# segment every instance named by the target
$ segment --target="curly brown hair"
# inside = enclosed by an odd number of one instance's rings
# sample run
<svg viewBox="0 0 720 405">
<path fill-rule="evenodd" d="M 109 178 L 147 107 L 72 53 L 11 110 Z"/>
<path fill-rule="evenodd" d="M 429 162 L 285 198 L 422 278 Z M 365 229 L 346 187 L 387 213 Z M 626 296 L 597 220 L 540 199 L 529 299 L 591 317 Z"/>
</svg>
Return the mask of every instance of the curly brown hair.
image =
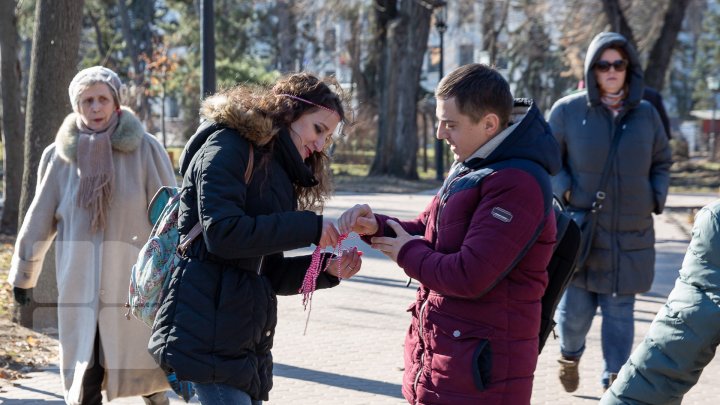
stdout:
<svg viewBox="0 0 720 405">
<path fill-rule="evenodd" d="M 290 124 L 298 119 L 304 114 L 313 112 L 319 109 L 318 105 L 334 111 L 338 114 L 342 125 L 346 123 L 345 110 L 342 90 L 336 80 L 329 78 L 322 80 L 310 73 L 296 73 L 282 77 L 272 86 L 267 97 L 262 97 L 255 107 L 272 119 L 275 132 L 281 128 L 289 128 Z M 313 153 L 306 161 L 319 184 L 313 187 L 303 187 L 296 185 L 295 189 L 300 209 L 312 209 L 321 211 L 332 190 L 329 156 L 327 152 L 332 142 L 330 138 L 321 152 Z M 287 97 L 283 95 L 290 95 L 298 98 Z M 311 102 L 308 103 L 297 98 Z"/>
</svg>

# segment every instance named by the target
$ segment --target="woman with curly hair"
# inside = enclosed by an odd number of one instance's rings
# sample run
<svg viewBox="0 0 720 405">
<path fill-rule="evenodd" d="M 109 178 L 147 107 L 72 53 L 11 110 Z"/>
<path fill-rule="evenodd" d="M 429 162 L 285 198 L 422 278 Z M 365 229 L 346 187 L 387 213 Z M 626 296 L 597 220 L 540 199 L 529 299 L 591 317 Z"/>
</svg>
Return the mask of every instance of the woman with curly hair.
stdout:
<svg viewBox="0 0 720 405">
<path fill-rule="evenodd" d="M 179 379 L 193 382 L 203 404 L 256 404 L 267 399 L 272 385 L 272 348 L 277 318 L 276 294 L 287 295 L 299 293 L 311 263 L 327 269 L 317 277 L 317 289 L 337 286 L 340 278 L 350 278 L 361 268 L 361 258 L 356 248 L 345 251 L 338 257 L 325 253 L 313 263 L 312 256 L 284 257 L 284 251 L 315 245 L 321 248 L 336 246 L 340 235 L 332 222 L 318 215 L 330 193 L 327 149 L 338 126 L 345 121 L 342 99 L 325 82 L 310 74 L 302 73 L 283 77 L 271 88 L 240 85 L 207 98 L 201 108 L 202 124 L 187 144 L 181 158 L 182 185 L 179 230 L 185 236 L 198 221 L 202 226 L 202 236 L 194 240 L 183 263 L 173 276 L 167 298 L 158 312 L 149 349 L 162 368 L 175 371 Z M 250 181 L 245 182 L 247 166 L 254 167 Z"/>
</svg>

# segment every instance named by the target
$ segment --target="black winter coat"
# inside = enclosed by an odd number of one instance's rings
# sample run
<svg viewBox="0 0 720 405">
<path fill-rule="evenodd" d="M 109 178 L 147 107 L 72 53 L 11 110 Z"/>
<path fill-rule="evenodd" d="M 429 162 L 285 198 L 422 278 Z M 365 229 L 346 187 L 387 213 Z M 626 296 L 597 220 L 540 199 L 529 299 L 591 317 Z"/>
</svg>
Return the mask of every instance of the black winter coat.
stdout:
<svg viewBox="0 0 720 405">
<path fill-rule="evenodd" d="M 272 384 L 272 348 L 277 317 L 276 295 L 298 294 L 311 256 L 284 257 L 283 251 L 304 247 L 319 241 L 323 217 L 311 211 L 298 211 L 293 183 L 311 185 L 315 182 L 285 130 L 276 135 L 252 133 L 253 126 L 240 122 L 224 123 L 230 128 L 218 129 L 217 124 L 204 124 L 188 143 L 181 159 L 183 182 L 180 213 L 180 231 L 185 235 L 200 219 L 204 233 L 192 245 L 186 259 L 172 277 L 167 297 L 157 314 L 149 349 L 162 368 L 175 370 L 179 379 L 202 383 L 224 383 L 243 390 L 256 400 L 267 400 Z M 254 175 L 247 186 L 243 179 L 249 156 L 249 142 L 257 143 L 254 149 Z M 327 288 L 338 284 L 338 279 L 321 272 L 317 288 Z"/>
</svg>

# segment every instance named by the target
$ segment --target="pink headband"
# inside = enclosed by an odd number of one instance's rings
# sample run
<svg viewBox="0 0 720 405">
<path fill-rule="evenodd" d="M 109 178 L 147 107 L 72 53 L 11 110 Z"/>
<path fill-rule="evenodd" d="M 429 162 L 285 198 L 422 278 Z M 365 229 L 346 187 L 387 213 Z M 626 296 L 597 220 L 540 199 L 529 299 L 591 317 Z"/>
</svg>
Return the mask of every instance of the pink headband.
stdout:
<svg viewBox="0 0 720 405">
<path fill-rule="evenodd" d="M 338 116 L 338 118 L 341 118 L 338 112 L 328 107 L 321 105 L 300 97 L 288 94 L 283 93 L 281 94 L 277 94 L 277 96 L 283 96 L 303 102 L 326 110 L 331 112 Z"/>
</svg>

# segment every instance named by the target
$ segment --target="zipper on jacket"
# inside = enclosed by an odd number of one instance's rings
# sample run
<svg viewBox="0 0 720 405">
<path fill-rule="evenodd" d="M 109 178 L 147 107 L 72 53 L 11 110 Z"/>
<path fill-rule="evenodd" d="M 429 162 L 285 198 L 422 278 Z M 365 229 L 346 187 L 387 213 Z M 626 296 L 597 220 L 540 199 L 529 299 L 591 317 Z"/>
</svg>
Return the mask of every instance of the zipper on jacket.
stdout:
<svg viewBox="0 0 720 405">
<path fill-rule="evenodd" d="M 616 179 L 613 179 L 613 192 L 616 197 L 611 215 L 611 228 L 610 232 L 612 245 L 611 254 L 613 272 L 612 283 L 612 296 L 617 298 L 619 275 L 618 250 L 617 248 L 618 242 L 617 232 L 618 226 L 617 221 L 619 205 L 619 191 L 617 185 Z M 626 127 L 626 123 L 621 125 L 621 121 L 618 121 L 616 126 L 613 120 L 613 136 L 620 136 Z M 618 154 L 617 152 L 615 156 L 615 161 L 611 163 L 614 167 Z M 620 148 L 619 142 L 617 148 Z M 619 172 L 615 174 L 619 176 Z"/>
<path fill-rule="evenodd" d="M 424 361 L 426 350 L 426 343 L 424 342 L 423 325 L 423 313 L 425 309 L 428 302 L 427 296 L 424 301 L 421 305 L 420 309 L 418 313 L 418 330 L 419 344 L 421 344 L 423 350 L 420 359 L 419 369 L 418 370 L 414 380 L 413 389 L 416 399 L 416 404 L 419 403 L 417 399 L 417 386 L 423 370 L 424 365 Z"/>
</svg>

